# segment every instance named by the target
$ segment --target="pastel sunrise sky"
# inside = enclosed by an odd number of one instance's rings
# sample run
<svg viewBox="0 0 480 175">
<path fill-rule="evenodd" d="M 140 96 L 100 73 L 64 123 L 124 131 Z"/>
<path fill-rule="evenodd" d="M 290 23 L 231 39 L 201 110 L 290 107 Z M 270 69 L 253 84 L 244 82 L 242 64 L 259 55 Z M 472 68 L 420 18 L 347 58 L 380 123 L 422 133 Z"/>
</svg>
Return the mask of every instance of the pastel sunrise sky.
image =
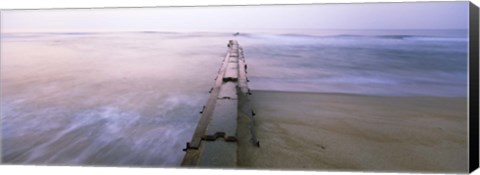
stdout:
<svg viewBox="0 0 480 175">
<path fill-rule="evenodd" d="M 420 2 L 410 3 L 376 3 L 342 4 L 289 5 L 249 6 L 184 7 L 131 8 L 83 9 L 30 10 L 16 10 L 2 11 L 2 32 L 45 32 L 68 31 L 76 32 L 89 31 L 143 31 L 147 30 L 162 31 L 194 30 L 207 31 L 238 30 L 253 30 L 258 29 L 262 30 L 281 29 L 468 29 L 468 2 Z"/>
</svg>

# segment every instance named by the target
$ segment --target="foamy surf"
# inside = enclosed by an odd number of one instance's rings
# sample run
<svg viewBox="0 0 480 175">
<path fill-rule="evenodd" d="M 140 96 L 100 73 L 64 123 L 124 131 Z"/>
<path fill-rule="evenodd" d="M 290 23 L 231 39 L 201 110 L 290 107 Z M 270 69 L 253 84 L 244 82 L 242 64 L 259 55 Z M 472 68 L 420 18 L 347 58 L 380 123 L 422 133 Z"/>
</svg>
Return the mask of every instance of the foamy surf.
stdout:
<svg viewBox="0 0 480 175">
<path fill-rule="evenodd" d="M 208 48 L 197 42 L 186 53 L 183 49 L 190 41 L 189 37 L 168 39 L 172 34 L 148 34 L 138 33 L 69 34 L 39 34 L 35 37 L 30 34 L 14 34 L 2 39 L 2 67 L 1 71 L 2 99 L 1 103 L 2 125 L 2 161 L 7 164 L 109 165 L 150 166 L 177 166 L 183 155 L 182 147 L 190 138 L 198 119 L 198 113 L 208 96 L 208 91 L 216 74 L 217 64 L 224 56 L 224 39 L 217 37 L 209 38 L 217 41 L 214 49 Z M 42 50 L 42 52 L 30 52 L 26 50 Z M 205 69 L 197 70 L 197 65 Z"/>
<path fill-rule="evenodd" d="M 106 106 L 75 112 L 59 108 L 49 108 L 35 111 L 35 114 L 22 111 L 10 110 L 3 111 L 2 119 L 3 123 L 3 160 L 7 163 L 38 164 L 81 164 L 104 165 L 130 165 L 153 166 L 174 166 L 179 162 L 182 155 L 181 148 L 189 137 L 194 128 L 195 118 L 184 115 L 198 113 L 196 110 L 185 111 L 179 106 L 195 109 L 190 102 L 184 102 L 176 100 L 165 100 L 163 111 L 154 116 L 143 116 L 137 112 L 131 111 L 126 111 L 114 106 Z M 14 109 L 6 104 L 2 104 L 2 109 Z"/>
</svg>

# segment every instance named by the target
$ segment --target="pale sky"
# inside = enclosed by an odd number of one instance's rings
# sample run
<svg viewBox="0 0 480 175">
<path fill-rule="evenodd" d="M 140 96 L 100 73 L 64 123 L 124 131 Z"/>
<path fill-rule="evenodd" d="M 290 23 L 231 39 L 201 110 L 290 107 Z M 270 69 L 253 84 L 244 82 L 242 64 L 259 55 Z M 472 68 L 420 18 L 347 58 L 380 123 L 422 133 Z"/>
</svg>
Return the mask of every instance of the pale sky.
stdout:
<svg viewBox="0 0 480 175">
<path fill-rule="evenodd" d="M 468 29 L 468 2 L 419 2 L 417 3 L 380 3 L 346 4 L 291 5 L 257 6 L 189 7 L 174 7 L 115 9 L 91 9 L 37 10 L 2 11 L 2 32 L 15 32 L 96 31 L 138 31 L 153 30 L 157 31 L 194 30 L 210 31 L 227 30 L 241 31 L 251 29 L 380 29 Z"/>
</svg>

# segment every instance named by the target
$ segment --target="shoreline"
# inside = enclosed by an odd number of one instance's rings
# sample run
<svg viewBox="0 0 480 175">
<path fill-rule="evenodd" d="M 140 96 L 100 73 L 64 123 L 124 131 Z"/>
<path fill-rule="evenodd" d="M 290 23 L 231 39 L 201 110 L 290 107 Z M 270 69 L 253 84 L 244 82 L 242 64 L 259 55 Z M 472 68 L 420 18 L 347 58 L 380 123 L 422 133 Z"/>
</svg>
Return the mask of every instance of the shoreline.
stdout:
<svg viewBox="0 0 480 175">
<path fill-rule="evenodd" d="M 467 101 L 468 101 L 467 97 L 461 96 L 443 96 L 423 95 L 383 95 L 369 94 L 353 93 L 333 92 L 324 92 L 304 91 L 299 91 L 279 90 L 266 90 L 263 89 L 259 90 L 251 90 L 252 92 L 263 93 L 273 93 L 294 94 L 302 94 L 323 95 L 330 95 L 345 96 L 349 96 L 370 97 L 382 97 L 393 98 L 391 97 L 398 98 L 413 98 L 411 97 L 418 98 L 464 98 L 466 102 Z"/>
</svg>

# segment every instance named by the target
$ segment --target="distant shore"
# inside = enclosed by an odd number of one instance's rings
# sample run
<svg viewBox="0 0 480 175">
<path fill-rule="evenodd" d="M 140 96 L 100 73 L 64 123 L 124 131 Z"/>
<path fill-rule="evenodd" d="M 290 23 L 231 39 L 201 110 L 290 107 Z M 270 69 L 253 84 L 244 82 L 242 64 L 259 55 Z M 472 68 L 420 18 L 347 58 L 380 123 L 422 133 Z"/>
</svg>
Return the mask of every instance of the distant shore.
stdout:
<svg viewBox="0 0 480 175">
<path fill-rule="evenodd" d="M 280 169 L 346 170 L 425 172 L 465 172 L 467 168 L 467 108 L 466 97 L 393 97 L 338 94 L 306 93 L 274 92 L 268 91 L 252 91 L 251 101 L 256 112 L 257 134 L 261 144 L 261 148 L 256 148 L 247 143 L 250 136 L 246 127 L 239 127 L 239 168 Z M 239 119 L 241 125 L 245 120 Z"/>
</svg>

